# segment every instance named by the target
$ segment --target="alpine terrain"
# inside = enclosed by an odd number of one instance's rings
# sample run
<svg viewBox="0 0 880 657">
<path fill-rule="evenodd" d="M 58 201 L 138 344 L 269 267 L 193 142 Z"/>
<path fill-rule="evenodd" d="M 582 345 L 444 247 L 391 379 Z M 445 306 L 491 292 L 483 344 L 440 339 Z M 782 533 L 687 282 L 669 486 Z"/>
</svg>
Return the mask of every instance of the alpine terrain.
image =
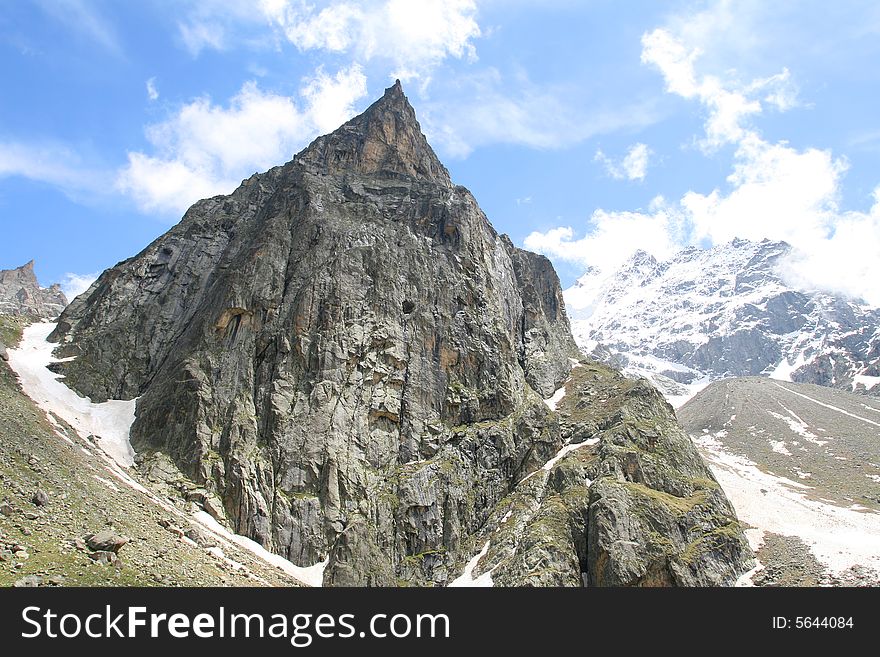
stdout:
<svg viewBox="0 0 880 657">
<path fill-rule="evenodd" d="M 711 381 L 730 376 L 767 376 L 786 381 L 814 384 L 876 395 L 880 393 L 880 309 L 825 292 L 796 289 L 785 283 L 781 269 L 792 248 L 784 242 L 736 240 L 710 249 L 687 248 L 663 263 L 643 251 L 637 251 L 616 273 L 589 271 L 564 293 L 577 342 L 585 351 L 621 367 L 628 374 L 650 378 L 676 406 Z"/>
<path fill-rule="evenodd" d="M 107 270 L 52 323 L 35 322 L 14 335 L 8 360 L 26 394 L 49 416 L 37 441 L 54 432 L 102 458 L 113 488 L 144 491 L 147 516 L 177 527 L 183 516 L 199 526 L 187 549 L 212 550 L 222 540 L 280 564 L 301 583 L 331 585 L 482 585 L 486 586 L 731 585 L 753 565 L 752 552 L 727 497 L 656 388 L 581 356 L 573 339 L 558 278 L 547 258 L 517 248 L 494 230 L 468 190 L 454 184 L 423 135 L 399 82 L 362 114 L 315 141 L 288 163 L 247 179 L 232 194 L 198 201 L 175 226 L 137 255 Z M 19 518 L 31 502 L 20 494 L 9 517 Z M 16 527 L 0 518 L 8 540 L 19 540 Z"/>
<path fill-rule="evenodd" d="M 760 564 L 752 579 L 756 583 L 783 585 L 880 585 L 880 403 L 876 398 L 812 384 L 799 384 L 756 377 L 743 377 L 714 382 L 678 410 L 678 418 L 700 448 L 743 520 L 752 527 L 746 532 L 756 548 Z"/>
</svg>

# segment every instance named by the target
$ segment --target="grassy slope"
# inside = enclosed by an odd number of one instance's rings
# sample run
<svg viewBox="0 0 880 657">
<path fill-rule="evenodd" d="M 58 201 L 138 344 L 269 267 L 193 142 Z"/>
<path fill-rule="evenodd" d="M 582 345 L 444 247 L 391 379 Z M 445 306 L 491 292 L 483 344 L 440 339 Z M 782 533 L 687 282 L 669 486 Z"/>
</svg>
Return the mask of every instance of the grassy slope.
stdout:
<svg viewBox="0 0 880 657">
<path fill-rule="evenodd" d="M 65 585 L 78 586 L 208 586 L 272 584 L 289 585 L 294 582 L 281 572 L 243 553 L 224 548 L 228 556 L 246 565 L 260 580 L 250 577 L 243 571 L 237 571 L 189 542 L 180 539 L 159 526 L 158 521 L 164 518 L 181 521 L 139 493 L 116 481 L 100 459 L 61 439 L 34 403 L 20 391 L 16 376 L 4 361 L 0 361 L 0 503 L 5 502 L 9 515 L 0 514 L 0 586 L 9 586 L 27 575 L 41 575 L 45 580 L 61 574 Z M 119 566 L 100 566 L 70 544 L 72 540 L 112 525 L 114 530 L 132 539 L 120 552 Z M 0 315 L 0 339 L 9 346 L 17 344 L 25 320 Z M 48 493 L 50 501 L 46 507 L 38 507 L 30 501 L 37 488 Z M 29 556 L 26 560 L 14 556 L 10 548 L 16 544 L 24 546 Z M 114 483 L 115 489 L 95 477 Z"/>
</svg>

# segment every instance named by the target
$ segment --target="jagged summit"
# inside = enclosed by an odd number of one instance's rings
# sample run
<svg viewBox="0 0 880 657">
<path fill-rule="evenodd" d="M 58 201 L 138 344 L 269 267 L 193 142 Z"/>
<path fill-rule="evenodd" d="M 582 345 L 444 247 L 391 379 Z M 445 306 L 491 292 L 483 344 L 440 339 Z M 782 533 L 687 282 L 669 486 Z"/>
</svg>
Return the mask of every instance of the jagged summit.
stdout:
<svg viewBox="0 0 880 657">
<path fill-rule="evenodd" d="M 417 178 L 448 186 L 452 185 L 447 169 L 442 165 L 422 132 L 414 110 L 403 91 L 401 83 L 398 79 L 394 85 L 386 89 L 384 95 L 361 114 L 355 117 L 330 134 L 318 138 L 296 157 L 296 161 L 325 174 L 348 172 L 364 175 L 376 175 Z"/>
<path fill-rule="evenodd" d="M 59 285 L 55 284 L 47 288 L 42 288 L 39 283 L 34 271 L 34 259 L 15 269 L 5 270 L 0 270 L 0 314 L 27 315 L 38 317 L 56 317 L 64 308 L 68 302 Z"/>
</svg>

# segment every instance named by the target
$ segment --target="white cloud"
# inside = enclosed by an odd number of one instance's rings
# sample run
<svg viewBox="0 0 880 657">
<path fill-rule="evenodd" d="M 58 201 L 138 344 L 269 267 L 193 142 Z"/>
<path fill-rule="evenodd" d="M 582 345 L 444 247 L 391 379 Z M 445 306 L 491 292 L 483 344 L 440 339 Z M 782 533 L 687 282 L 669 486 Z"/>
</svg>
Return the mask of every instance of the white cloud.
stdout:
<svg viewBox="0 0 880 657">
<path fill-rule="evenodd" d="M 735 91 L 729 91 L 718 77 L 708 75 L 698 79 L 693 64 L 700 52 L 696 50 L 688 50 L 683 43 L 665 29 L 657 29 L 642 36 L 641 62 L 656 66 L 664 76 L 667 91 L 687 99 L 698 99 L 710 112 L 705 126 L 706 136 L 702 143 L 705 148 L 711 149 L 740 140 L 745 132 L 742 125 L 745 118 L 762 110 L 760 102 Z"/>
<path fill-rule="evenodd" d="M 371 0 L 357 3 L 335 0 L 323 3 L 323 7 L 318 9 L 302 0 L 262 0 L 262 8 L 269 21 L 280 30 L 285 38 L 301 50 L 324 50 L 337 53 L 347 53 L 364 62 L 377 58 L 390 59 L 394 67 L 391 75 L 404 80 L 427 77 L 432 68 L 448 57 L 460 59 L 476 59 L 476 50 L 472 42 L 482 34 L 476 18 L 477 9 L 475 0 Z"/>
<path fill-rule="evenodd" d="M 0 142 L 0 177 L 19 176 L 35 181 L 47 183 L 58 187 L 70 196 L 77 196 L 84 193 L 91 194 L 101 193 L 109 176 L 104 172 L 93 169 L 86 165 L 78 154 L 68 146 L 57 142 Z"/>
<path fill-rule="evenodd" d="M 583 237 L 575 239 L 575 230 L 570 227 L 557 227 L 544 233 L 532 232 L 524 241 L 524 247 L 586 267 L 593 267 L 601 271 L 612 271 L 618 267 L 637 249 L 642 249 L 660 259 L 668 258 L 680 248 L 677 237 L 680 231 L 681 217 L 675 208 L 667 208 L 662 199 L 656 199 L 651 212 L 609 212 L 600 209 L 595 211 L 590 219 L 590 231 Z"/>
<path fill-rule="evenodd" d="M 222 24 L 200 20 L 189 20 L 191 21 L 178 23 L 178 29 L 182 42 L 193 57 L 197 57 L 204 49 L 209 48 L 220 50 L 224 49 L 226 38 L 226 33 Z"/>
<path fill-rule="evenodd" d="M 69 301 L 71 301 L 77 296 L 86 291 L 97 278 L 100 272 L 85 274 L 65 273 L 60 284 L 62 290 Z"/>
<path fill-rule="evenodd" d="M 195 59 L 205 50 L 225 51 L 242 45 L 250 49 L 259 50 L 276 47 L 275 40 L 266 37 L 271 27 L 267 24 L 266 17 L 253 0 L 175 0 L 176 13 L 182 14 L 182 18 L 177 21 L 178 40 Z"/>
<path fill-rule="evenodd" d="M 880 186 L 874 190 L 875 203 L 867 213 L 849 212 L 836 217 L 833 226 L 833 233 L 828 237 L 798 244 L 798 251 L 785 265 L 784 273 L 790 282 L 797 285 L 835 291 L 843 294 L 862 298 L 874 306 L 880 306 L 880 286 L 876 285 L 880 277 Z"/>
<path fill-rule="evenodd" d="M 90 42 L 97 44 L 113 54 L 121 54 L 121 49 L 115 29 L 109 21 L 103 17 L 93 4 L 80 0 L 38 0 L 38 4 L 44 12 L 68 29 L 78 32 Z"/>
<path fill-rule="evenodd" d="M 247 176 L 287 161 L 312 138 L 321 132 L 334 128 L 354 114 L 354 102 L 366 95 L 366 79 L 359 66 L 355 65 L 330 77 L 321 70 L 304 82 L 299 103 L 294 98 L 260 90 L 255 82 L 247 82 L 225 107 L 216 105 L 207 97 L 201 97 L 184 106 L 166 121 L 147 127 L 146 135 L 155 153 L 129 152 L 127 165 L 118 173 L 117 188 L 133 197 L 144 212 L 180 213 L 198 199 L 230 192 Z"/>
<path fill-rule="evenodd" d="M 150 101 L 156 101 L 159 97 L 159 93 L 155 84 L 156 78 L 151 76 L 146 82 L 146 88 L 148 97 Z"/>
<path fill-rule="evenodd" d="M 354 102 L 367 95 L 366 78 L 359 66 L 355 65 L 349 68 L 340 70 L 334 77 L 327 76 L 322 69 L 306 81 L 301 93 L 307 105 L 309 119 L 320 132 L 329 132 L 337 128 L 350 118 L 354 112 Z"/>
<path fill-rule="evenodd" d="M 649 162 L 651 151 L 644 143 L 637 143 L 631 147 L 623 161 L 622 166 L 624 172 L 629 180 L 644 180 Z"/>
<path fill-rule="evenodd" d="M 742 85 L 735 81 L 726 81 L 714 75 L 697 76 L 693 62 L 702 54 L 698 48 L 688 49 L 682 40 L 675 37 L 667 30 L 659 28 L 642 36 L 642 63 L 653 65 L 659 69 L 665 79 L 667 91 L 687 99 L 696 99 L 709 111 L 705 126 L 706 135 L 699 143 L 704 150 L 711 151 L 721 146 L 742 140 L 746 135 L 748 118 L 763 111 L 761 100 L 778 110 L 785 111 L 798 106 L 797 89 L 792 80 L 789 70 L 784 67 L 780 73 Z"/>
<path fill-rule="evenodd" d="M 534 84 L 522 75 L 513 90 L 497 69 L 489 68 L 480 72 L 458 76 L 452 81 L 447 81 L 434 97 L 423 102 L 420 108 L 420 120 L 432 144 L 451 157 L 463 158 L 480 146 L 498 143 L 516 144 L 539 149 L 565 148 L 594 136 L 623 128 L 641 127 L 655 121 L 653 106 L 639 104 L 605 109 L 601 107 L 586 109 L 571 101 L 572 88 Z"/>
<path fill-rule="evenodd" d="M 662 72 L 668 92 L 697 101 L 707 110 L 701 144 L 707 154 L 728 143 L 735 147 L 727 189 L 715 188 L 709 194 L 688 190 L 676 204 L 657 199 L 647 211 L 625 212 L 594 211 L 588 234 L 576 240 L 573 228 L 561 227 L 528 236 L 526 246 L 559 258 L 606 271 L 616 268 L 638 247 L 661 259 L 684 245 L 719 244 L 737 238 L 786 240 L 795 248 L 795 254 L 782 269 L 789 281 L 801 287 L 833 290 L 880 306 L 880 202 L 880 186 L 875 192 L 875 203 L 868 212 L 842 212 L 838 205 L 843 177 L 849 165 L 845 158 L 836 157 L 828 150 L 796 148 L 785 142 L 770 143 L 750 124 L 768 105 L 783 112 L 797 103 L 788 71 L 746 84 L 697 73 L 695 65 L 700 52 L 686 47 L 681 39 L 660 28 L 643 37 L 642 62 L 656 66 Z"/>
<path fill-rule="evenodd" d="M 841 213 L 838 204 L 843 177 L 849 165 L 844 158 L 835 158 L 830 151 L 813 148 L 797 149 L 785 142 L 770 143 L 746 123 L 748 117 L 762 113 L 762 101 L 749 96 L 763 94 L 763 101 L 783 111 L 795 105 L 788 70 L 731 90 L 713 76 L 697 76 L 692 58 L 665 58 L 662 53 L 672 50 L 684 51 L 682 44 L 663 30 L 657 30 L 644 38 L 643 60 L 658 65 L 667 82 L 667 88 L 685 97 L 697 97 L 710 111 L 705 125 L 708 145 L 714 146 L 729 142 L 735 145 L 733 171 L 727 178 L 731 188 L 726 194 L 717 188 L 707 195 L 689 190 L 679 203 L 691 230 L 691 242 L 719 244 L 737 237 L 756 240 L 765 238 L 788 241 L 798 253 L 785 270 L 801 286 L 829 289 L 880 304 L 880 287 L 874 282 L 880 279 L 880 233 L 877 229 L 880 209 L 876 203 L 868 213 L 853 212 Z M 692 88 L 674 83 L 679 78 L 692 79 L 696 84 Z"/>
<path fill-rule="evenodd" d="M 837 199 L 842 176 L 848 166 L 844 160 L 834 158 L 830 152 L 816 149 L 797 150 L 783 143 L 771 144 L 752 133 L 743 138 L 737 146 L 733 171 L 727 178 L 733 188 L 726 194 L 717 189 L 706 195 L 690 191 L 680 201 L 691 220 L 695 242 L 706 238 L 713 243 L 722 243 L 737 237 L 759 240 L 765 238 L 786 240 L 796 245 L 826 239 L 838 217 Z"/>
<path fill-rule="evenodd" d="M 618 180 L 644 181 L 652 152 L 644 143 L 636 143 L 629 148 L 626 155 L 619 164 L 605 155 L 601 149 L 597 150 L 593 161 L 600 162 L 611 177 Z"/>
</svg>

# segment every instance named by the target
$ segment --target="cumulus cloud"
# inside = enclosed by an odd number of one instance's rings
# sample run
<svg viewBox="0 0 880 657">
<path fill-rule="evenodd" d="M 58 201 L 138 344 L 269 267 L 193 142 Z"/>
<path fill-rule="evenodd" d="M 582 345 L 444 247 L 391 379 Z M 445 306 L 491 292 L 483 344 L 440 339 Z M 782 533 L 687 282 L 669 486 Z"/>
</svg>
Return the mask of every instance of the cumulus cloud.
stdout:
<svg viewBox="0 0 880 657">
<path fill-rule="evenodd" d="M 119 172 L 116 183 L 119 190 L 132 196 L 142 210 L 147 212 L 180 213 L 198 199 L 232 191 L 245 177 L 288 160 L 314 136 L 337 126 L 355 113 L 354 103 L 367 94 L 366 79 L 359 66 L 354 65 L 331 76 L 320 69 L 303 83 L 299 100 L 263 90 L 254 82 L 246 82 L 226 107 L 214 104 L 209 97 L 201 97 L 182 107 L 165 121 L 147 127 L 146 134 L 154 153 L 129 152 L 127 165 Z"/>
<path fill-rule="evenodd" d="M 741 140 L 735 152 L 733 172 L 727 178 L 732 188 L 727 194 L 717 189 L 706 195 L 691 190 L 682 197 L 681 205 L 691 219 L 694 240 L 699 241 L 705 239 L 715 244 L 725 242 L 737 237 L 759 240 L 765 238 L 786 240 L 795 245 L 820 242 L 830 235 L 839 216 L 837 203 L 842 176 L 847 168 L 846 160 L 834 158 L 830 151 L 810 148 L 801 151 L 783 143 L 769 143 L 751 132 Z"/>
<path fill-rule="evenodd" d="M 619 164 L 605 155 L 601 149 L 597 150 L 593 161 L 600 162 L 611 177 L 618 180 L 641 181 L 645 179 L 652 151 L 644 143 L 636 143 L 629 148 L 626 155 Z"/>
<path fill-rule="evenodd" d="M 590 231 L 582 237 L 576 238 L 575 230 L 570 226 L 553 228 L 545 232 L 534 232 L 527 236 L 524 242 L 526 248 L 585 267 L 591 267 L 604 272 L 613 271 L 637 249 L 642 248 L 659 259 L 668 258 L 680 248 L 681 214 L 673 207 L 668 207 L 662 197 L 653 200 L 650 212 L 610 212 L 600 209 L 595 211 L 589 221 Z"/>
<path fill-rule="evenodd" d="M 843 177 L 849 165 L 845 158 L 836 157 L 828 150 L 812 148 L 799 149 L 783 141 L 774 143 L 764 139 L 751 123 L 769 106 L 783 111 L 797 103 L 788 71 L 745 84 L 698 73 L 695 64 L 700 55 L 666 30 L 658 29 L 643 36 L 642 62 L 660 69 L 668 92 L 700 103 L 706 112 L 704 124 L 705 135 L 699 143 L 707 154 L 724 145 L 733 145 L 734 153 L 726 188 L 704 193 L 689 190 L 674 204 L 657 199 L 646 211 L 626 212 L 594 211 L 584 236 L 576 239 L 573 228 L 563 227 L 528 236 L 526 246 L 572 262 L 605 270 L 615 269 L 638 247 L 661 259 L 684 245 L 715 245 L 739 238 L 784 240 L 793 245 L 795 253 L 782 270 L 790 282 L 804 288 L 833 290 L 880 306 L 880 203 L 880 186 L 875 193 L 875 204 L 866 212 L 840 211 L 839 200 Z"/>
<path fill-rule="evenodd" d="M 60 284 L 63 292 L 70 302 L 77 296 L 85 292 L 98 277 L 99 272 L 85 274 L 65 273 Z"/>
<path fill-rule="evenodd" d="M 880 277 L 880 186 L 874 190 L 874 203 L 868 212 L 847 212 L 835 218 L 832 234 L 824 238 L 796 244 L 799 248 L 784 266 L 783 273 L 792 284 L 808 288 L 825 289 L 861 298 L 875 306 L 880 306 L 880 286 L 876 285 Z"/>
<path fill-rule="evenodd" d="M 302 0 L 262 0 L 263 11 L 272 24 L 293 44 L 301 50 L 322 50 L 338 53 L 348 53 L 365 62 L 375 58 L 391 59 L 395 69 L 391 74 L 404 80 L 428 76 L 431 69 L 448 57 L 460 59 L 476 59 L 476 52 L 473 41 L 482 34 L 476 18 L 477 10 L 475 0 L 370 0 L 356 3 L 336 0 L 324 3 L 320 9 Z"/>
</svg>

